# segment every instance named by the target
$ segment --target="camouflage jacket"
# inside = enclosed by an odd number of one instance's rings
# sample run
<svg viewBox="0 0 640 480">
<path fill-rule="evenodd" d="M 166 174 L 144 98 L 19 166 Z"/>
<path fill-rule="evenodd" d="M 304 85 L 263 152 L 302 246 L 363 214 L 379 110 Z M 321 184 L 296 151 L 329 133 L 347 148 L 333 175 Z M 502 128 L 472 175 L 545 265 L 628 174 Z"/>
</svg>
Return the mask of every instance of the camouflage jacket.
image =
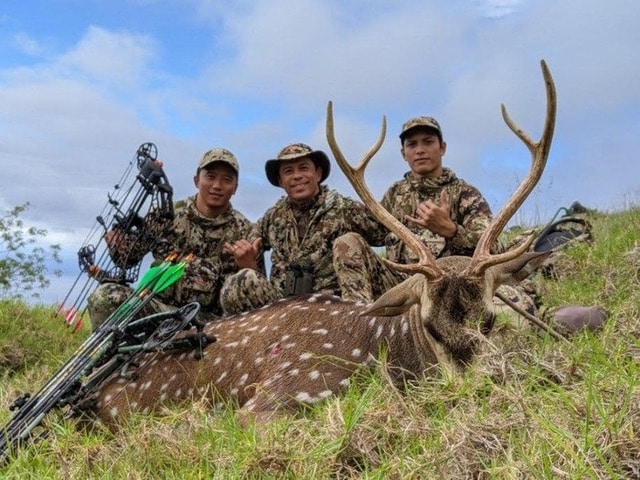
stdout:
<svg viewBox="0 0 640 480">
<path fill-rule="evenodd" d="M 409 172 L 405 173 L 404 178 L 391 186 L 385 193 L 382 200 L 382 205 L 421 239 L 431 250 L 436 257 L 455 255 L 471 255 L 480 237 L 493 219 L 490 207 L 477 188 L 458 178 L 452 170 L 444 167 L 442 175 L 436 178 L 416 178 Z M 409 222 L 403 218 L 407 215 L 414 216 L 419 203 L 429 200 L 440 204 L 440 193 L 443 188 L 447 191 L 451 205 L 451 219 L 459 226 L 455 237 L 449 240 L 433 233 L 429 230 Z M 386 239 L 387 258 L 398 263 L 413 263 L 418 260 L 417 255 L 403 244 L 394 233 L 389 233 Z"/>
<path fill-rule="evenodd" d="M 166 303 L 179 306 L 194 301 L 199 302 L 204 312 L 222 315 L 219 299 L 219 292 L 225 278 L 229 275 L 237 272 L 238 268 L 232 256 L 222 252 L 222 246 L 227 242 L 231 242 L 247 237 L 253 225 L 242 214 L 231 207 L 226 213 L 214 218 L 208 218 L 201 215 L 195 207 L 195 195 L 174 203 L 175 218 L 171 220 L 162 218 L 154 211 L 150 212 L 145 219 L 147 236 L 145 241 L 137 241 L 131 237 L 127 238 L 126 248 L 120 247 L 119 252 L 127 251 L 126 261 L 122 260 L 123 256 L 114 251 L 110 252 L 114 261 L 122 266 L 130 265 L 140 261 L 150 251 L 154 259 L 152 265 L 159 264 L 171 253 L 193 253 L 195 257 L 187 266 L 184 275 L 178 283 L 159 295 L 159 299 Z M 264 263 L 261 258 L 259 265 L 264 273 Z"/>
<path fill-rule="evenodd" d="M 321 191 L 318 197 L 303 208 L 296 207 L 287 197 L 283 197 L 258 220 L 252 232 L 251 239 L 262 237 L 262 247 L 264 251 L 271 250 L 271 267 L 270 278 L 273 285 L 283 291 L 289 266 L 295 264 L 313 269 L 314 277 L 312 291 L 330 291 L 336 294 L 341 294 L 332 261 L 332 248 L 334 240 L 345 233 L 352 232 L 359 233 L 372 246 L 383 246 L 387 230 L 375 220 L 363 204 L 329 189 L 325 186 L 321 186 Z M 307 216 L 302 234 L 298 233 L 298 220 L 302 216 Z"/>
</svg>

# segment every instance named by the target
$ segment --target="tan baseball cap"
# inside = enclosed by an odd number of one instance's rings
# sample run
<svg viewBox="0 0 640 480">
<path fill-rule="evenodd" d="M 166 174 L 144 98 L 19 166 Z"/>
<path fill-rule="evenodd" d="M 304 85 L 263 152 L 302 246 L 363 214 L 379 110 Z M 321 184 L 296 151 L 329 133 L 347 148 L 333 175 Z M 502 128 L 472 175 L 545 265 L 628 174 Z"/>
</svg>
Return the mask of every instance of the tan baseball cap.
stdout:
<svg viewBox="0 0 640 480">
<path fill-rule="evenodd" d="M 198 170 L 205 168 L 213 163 L 218 162 L 223 162 L 227 164 L 232 167 L 237 174 L 239 174 L 239 164 L 235 156 L 228 150 L 220 148 L 216 148 L 208 151 L 204 154 L 198 164 Z"/>
<path fill-rule="evenodd" d="M 413 129 L 421 127 L 424 128 L 428 128 L 436 131 L 441 141 L 443 139 L 442 130 L 438 122 L 435 118 L 428 116 L 418 116 L 410 119 L 403 124 L 402 129 L 399 136 L 402 141 L 408 132 Z"/>
</svg>

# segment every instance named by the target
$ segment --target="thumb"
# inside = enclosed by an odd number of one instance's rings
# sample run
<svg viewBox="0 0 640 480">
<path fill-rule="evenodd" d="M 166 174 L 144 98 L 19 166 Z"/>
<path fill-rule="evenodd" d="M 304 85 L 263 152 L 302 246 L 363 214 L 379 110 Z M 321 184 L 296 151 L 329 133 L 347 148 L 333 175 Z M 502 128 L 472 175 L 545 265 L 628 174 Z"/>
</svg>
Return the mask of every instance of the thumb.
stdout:
<svg viewBox="0 0 640 480">
<path fill-rule="evenodd" d="M 440 203 L 442 208 L 447 210 L 448 211 L 450 210 L 450 206 L 449 197 L 447 191 L 443 189 L 440 194 Z"/>
<path fill-rule="evenodd" d="M 262 241 L 261 237 L 258 237 L 252 242 L 252 246 L 257 250 L 255 251 L 260 251 L 262 246 Z"/>
</svg>

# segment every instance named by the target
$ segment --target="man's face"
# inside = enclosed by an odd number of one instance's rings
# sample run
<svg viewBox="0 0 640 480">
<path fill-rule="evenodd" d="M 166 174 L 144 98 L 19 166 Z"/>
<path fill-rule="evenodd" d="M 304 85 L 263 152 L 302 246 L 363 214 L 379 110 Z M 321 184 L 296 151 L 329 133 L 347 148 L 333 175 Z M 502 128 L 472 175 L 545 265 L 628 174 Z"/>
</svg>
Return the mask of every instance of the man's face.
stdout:
<svg viewBox="0 0 640 480">
<path fill-rule="evenodd" d="M 228 208 L 231 198 L 236 191 L 238 184 L 236 172 L 228 165 L 222 162 L 217 162 L 201 170 L 194 179 L 195 186 L 198 188 L 198 192 L 196 205 L 199 211 L 204 215 L 210 217 L 224 212 Z"/>
<path fill-rule="evenodd" d="M 314 197 L 319 191 L 319 185 L 322 174 L 322 169 L 316 166 L 314 162 L 308 157 L 304 157 L 296 160 L 282 162 L 279 166 L 279 180 L 280 186 L 284 189 L 291 200 L 298 203 L 302 203 Z"/>
<path fill-rule="evenodd" d="M 437 177 L 441 175 L 443 171 L 442 164 L 442 158 L 446 150 L 446 142 L 440 142 L 437 134 L 429 130 L 417 129 L 405 137 L 401 151 L 402 156 L 406 160 L 414 175 L 418 177 Z"/>
</svg>

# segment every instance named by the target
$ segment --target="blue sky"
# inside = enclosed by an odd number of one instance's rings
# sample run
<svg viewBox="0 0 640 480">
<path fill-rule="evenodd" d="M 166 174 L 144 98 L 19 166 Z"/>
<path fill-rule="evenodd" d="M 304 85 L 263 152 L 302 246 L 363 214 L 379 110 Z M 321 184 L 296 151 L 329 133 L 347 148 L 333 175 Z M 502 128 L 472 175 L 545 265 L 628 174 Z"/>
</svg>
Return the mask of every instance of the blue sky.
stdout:
<svg viewBox="0 0 640 480">
<path fill-rule="evenodd" d="M 258 0 L 236 1 L 192 0 L 4 0 L 0 5 L 0 163 L 2 167 L 1 210 L 30 201 L 26 220 L 49 232 L 48 241 L 62 245 L 66 272 L 43 297 L 46 302 L 62 298 L 77 274 L 76 252 L 106 201 L 106 194 L 121 175 L 140 143 L 155 142 L 178 199 L 193 193 L 194 167 L 201 153 L 215 146 L 233 150 L 241 164 L 240 188 L 232 203 L 255 221 L 283 193 L 266 182 L 263 163 L 285 145 L 298 140 L 328 151 L 324 131 L 326 103 L 333 100 L 337 138 L 348 159 L 355 163 L 377 138 L 383 114 L 388 120 L 387 140 L 367 171 L 367 180 L 377 197 L 407 169 L 399 154 L 398 132 L 403 120 L 426 113 L 440 119 L 448 146 L 445 164 L 481 189 L 496 213 L 526 173 L 530 154 L 502 122 L 499 104 L 504 103 L 518 124 L 537 139 L 544 121 L 545 95 L 538 61 L 546 58 L 558 89 L 558 117 L 554 141 L 544 177 L 515 219 L 525 222 L 544 221 L 575 200 L 602 210 L 617 210 L 639 202 L 640 188 L 636 152 L 640 129 L 640 3 L 635 0 L 480 0 L 424 1 Z M 345 194 L 354 195 L 341 172 L 335 167 L 327 183 Z"/>
</svg>

